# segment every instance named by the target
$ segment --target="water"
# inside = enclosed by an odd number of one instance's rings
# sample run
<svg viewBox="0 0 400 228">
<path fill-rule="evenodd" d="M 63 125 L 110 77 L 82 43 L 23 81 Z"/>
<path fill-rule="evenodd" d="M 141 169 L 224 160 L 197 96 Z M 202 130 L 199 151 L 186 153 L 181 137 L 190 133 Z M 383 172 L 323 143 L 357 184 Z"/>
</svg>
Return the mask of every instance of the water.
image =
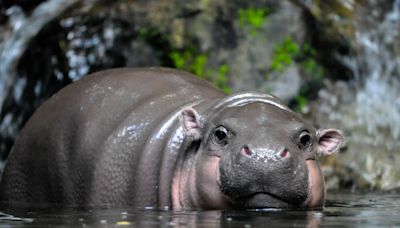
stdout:
<svg viewBox="0 0 400 228">
<path fill-rule="evenodd" d="M 328 195 L 327 205 L 324 210 L 318 211 L 302 211 L 269 209 L 254 211 L 185 211 L 118 209 L 106 209 L 81 211 L 72 209 L 60 210 L 49 209 L 32 212 L 18 212 L 12 213 L 17 217 L 12 217 L 0 214 L 0 227 L 52 227 L 56 226 L 61 227 L 243 227 L 247 228 L 254 227 L 391 227 L 400 226 L 400 199 L 399 195 L 393 194 L 383 194 L 375 193 L 361 194 L 339 193 L 332 193 Z"/>
</svg>

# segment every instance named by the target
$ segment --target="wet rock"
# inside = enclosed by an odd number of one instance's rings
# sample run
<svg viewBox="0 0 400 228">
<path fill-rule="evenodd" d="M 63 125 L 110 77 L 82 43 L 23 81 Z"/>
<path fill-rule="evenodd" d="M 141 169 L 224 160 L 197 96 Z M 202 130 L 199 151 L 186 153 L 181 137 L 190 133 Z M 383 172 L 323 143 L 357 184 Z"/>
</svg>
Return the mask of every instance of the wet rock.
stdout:
<svg viewBox="0 0 400 228">
<path fill-rule="evenodd" d="M 299 72 L 298 66 L 294 64 L 283 72 L 276 74 L 267 74 L 272 63 L 274 54 L 276 48 L 276 44 L 281 42 L 288 36 L 292 37 L 296 43 L 300 43 L 304 42 L 305 36 L 304 32 L 305 30 L 301 18 L 301 10 L 297 7 L 285 1 L 281 1 L 275 7 L 273 12 L 267 17 L 264 24 L 258 29 L 256 34 L 252 35 L 246 32 L 246 28 L 239 32 L 239 36 L 238 47 L 227 54 L 230 58 L 229 62 L 232 67 L 232 87 L 236 90 L 254 89 L 275 94 L 287 101 L 296 96 L 301 86 L 300 81 L 301 76 Z M 293 83 L 288 84 L 287 81 L 292 81 Z M 283 30 L 282 25 L 286 25 Z"/>
<path fill-rule="evenodd" d="M 336 156 L 335 174 L 331 174 L 344 183 L 350 174 L 339 170 L 349 170 L 353 173 L 352 184 L 346 185 L 352 189 L 373 189 L 396 190 L 400 189 L 400 166 L 397 164 L 400 158 L 398 153 L 400 146 L 399 139 L 391 129 L 395 130 L 400 113 L 399 107 L 393 101 L 398 98 L 390 98 L 390 91 L 387 87 L 382 91 L 371 91 L 368 93 L 368 100 L 359 99 L 365 92 L 365 88 L 357 89 L 346 83 L 340 81 L 334 84 L 330 84 L 326 89 L 320 91 L 320 99 L 315 105 L 313 112 L 316 123 L 323 125 L 327 125 L 340 128 L 344 131 L 348 138 L 347 147 L 345 151 Z M 384 96 L 377 96 L 380 98 L 371 103 L 378 92 L 385 92 Z"/>
<path fill-rule="evenodd" d="M 55 12 L 51 18 L 45 13 L 40 14 L 39 7 L 53 1 L 5 1 L 2 6 L 3 14 L 8 8 L 20 9 L 23 20 L 19 20 L 19 24 L 35 31 L 29 35 L 23 32 L 17 33 L 12 29 L 6 30 L 8 26 L 14 24 L 8 15 L 2 15 L 2 46 L 19 53 L 12 59 L 7 59 L 7 49 L 1 52 L 10 63 L 8 70 L 13 87 L 4 90 L 4 101 L 0 116 L 0 155 L 5 158 L 17 133 L 38 105 L 55 92 L 67 84 L 91 72 L 114 67 L 160 65 L 178 68 L 189 71 L 209 80 L 227 92 L 253 89 L 277 93 L 286 100 L 291 99 L 299 90 L 302 73 L 301 66 L 291 59 L 293 63 L 279 72 L 267 75 L 276 46 L 286 37 L 290 37 L 299 47 L 304 40 L 304 26 L 301 19 L 301 9 L 287 1 L 211 1 L 204 0 L 183 2 L 178 0 L 156 1 L 133 1 L 129 0 L 115 1 L 98 0 L 96 1 L 81 1 L 74 7 L 56 11 L 49 5 L 47 11 Z M 16 35 L 21 39 L 23 45 L 16 48 L 7 44 Z M 39 19 L 46 19 L 38 24 L 32 23 L 32 15 Z M 296 82 L 288 85 L 287 80 Z"/>
<path fill-rule="evenodd" d="M 347 150 L 337 157 L 333 172 L 328 176 L 333 177 L 335 185 L 341 188 L 362 189 L 366 188 L 391 190 L 400 188 L 398 163 L 400 147 L 399 141 L 400 117 L 399 95 L 400 55 L 400 1 L 377 1 L 373 0 L 359 1 L 310 1 L 294 0 L 294 2 L 303 8 L 306 20 L 314 45 L 318 50 L 321 62 L 328 69 L 327 76 L 335 81 L 325 80 L 326 89 L 319 91 L 318 100 L 313 103 L 311 110 L 313 121 L 322 126 L 333 126 L 344 130 L 348 137 Z M 352 183 L 343 185 L 349 174 L 339 170 L 346 170 L 351 171 Z"/>
<path fill-rule="evenodd" d="M 0 67 L 0 102 L 1 120 L 0 124 L 1 138 L 0 142 L 1 157 L 4 158 L 9 151 L 16 133 L 26 120 L 26 115 L 29 115 L 32 111 L 31 109 L 35 102 L 35 96 L 28 97 L 27 101 L 24 101 L 26 89 L 30 92 L 36 91 L 36 87 L 29 83 L 31 81 L 27 79 L 26 75 L 19 75 L 17 66 L 32 39 L 37 35 L 40 29 L 77 1 L 49 1 L 39 5 L 31 12 L 26 12 L 21 8 L 24 2 L 16 2 L 16 4 L 8 7 L 4 5 L 2 11 L 5 15 L 6 19 L 0 28 L 0 62 L 2 63 Z M 32 65 L 30 60 L 28 65 L 38 69 L 40 62 Z M 41 73 L 45 73 L 44 68 Z"/>
</svg>

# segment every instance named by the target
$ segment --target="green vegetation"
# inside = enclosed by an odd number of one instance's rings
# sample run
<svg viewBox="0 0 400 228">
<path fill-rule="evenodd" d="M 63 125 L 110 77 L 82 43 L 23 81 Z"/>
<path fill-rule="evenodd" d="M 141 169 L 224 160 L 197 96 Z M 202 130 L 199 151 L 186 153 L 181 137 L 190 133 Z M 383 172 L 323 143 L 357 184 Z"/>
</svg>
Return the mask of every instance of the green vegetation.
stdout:
<svg viewBox="0 0 400 228">
<path fill-rule="evenodd" d="M 191 46 L 171 51 L 169 54 L 169 58 L 172 62 L 175 68 L 191 72 L 192 73 L 199 77 L 207 80 L 213 83 L 217 87 L 221 89 L 226 93 L 232 93 L 232 89 L 229 85 L 229 67 L 227 64 L 223 64 L 216 66 L 211 66 L 209 59 L 209 55 L 206 53 L 199 53 L 198 48 Z M 249 7 L 251 8 L 241 9 L 238 12 L 238 21 L 241 28 L 247 31 L 250 30 L 250 34 L 253 36 L 257 36 L 257 31 L 262 27 L 269 13 L 269 9 L 265 8 L 262 9 Z M 146 30 L 143 34 L 149 33 Z"/>
<path fill-rule="evenodd" d="M 163 65 L 172 66 L 178 69 L 188 71 L 199 77 L 209 81 L 222 90 L 227 93 L 232 93 L 232 89 L 229 85 L 229 77 L 230 69 L 226 62 L 218 63 L 211 59 L 210 52 L 201 52 L 195 41 L 191 41 L 191 44 L 177 48 L 171 42 L 161 31 L 156 28 L 147 28 L 138 30 L 138 37 L 152 46 L 159 47 L 157 53 Z M 316 62 L 317 52 L 309 43 L 298 44 L 291 36 L 287 36 L 280 42 L 275 44 L 271 62 L 266 72 L 265 79 L 268 80 L 278 77 L 294 64 L 298 66 L 305 80 L 298 95 L 294 99 L 294 109 L 301 111 L 308 105 L 310 94 L 315 90 L 314 86 L 322 84 L 323 68 Z M 237 19 L 237 23 L 242 33 L 246 36 L 257 37 L 257 42 L 266 42 L 267 37 L 263 37 L 259 36 L 260 32 L 266 21 L 271 11 L 269 8 L 261 8 L 249 7 L 238 10 Z"/>
<path fill-rule="evenodd" d="M 208 58 L 207 55 L 203 54 L 195 55 L 192 53 L 195 52 L 191 49 L 185 49 L 187 50 L 179 51 L 175 50 L 170 53 L 170 56 L 176 68 L 181 69 L 187 70 L 202 78 L 204 78 L 205 74 L 205 69 Z"/>
<path fill-rule="evenodd" d="M 306 74 L 317 80 L 322 80 L 323 72 L 324 74 L 323 69 L 321 65 L 320 65 L 316 62 L 317 52 L 314 48 L 312 48 L 310 44 L 306 43 L 302 45 L 301 54 L 302 52 L 302 59 L 300 63 Z"/>
<path fill-rule="evenodd" d="M 216 67 L 208 67 L 209 58 L 207 54 L 203 53 L 195 53 L 195 48 L 187 48 L 181 51 L 175 50 L 170 53 L 170 57 L 174 65 L 178 69 L 185 70 L 191 72 L 197 76 L 201 78 L 205 79 L 213 83 L 217 87 L 221 89 L 228 94 L 232 93 L 232 90 L 229 86 L 229 78 L 228 80 L 229 67 L 226 63 Z"/>
<path fill-rule="evenodd" d="M 249 7 L 251 8 L 243 9 L 239 9 L 238 14 L 239 25 L 243 28 L 250 28 L 250 33 L 253 37 L 257 35 L 257 31 L 261 28 L 265 21 L 268 15 L 270 10 L 267 8 L 257 8 Z"/>
<path fill-rule="evenodd" d="M 294 63 L 297 63 L 300 69 L 305 77 L 305 82 L 302 86 L 298 95 L 294 99 L 295 106 L 293 108 L 297 111 L 304 111 L 309 102 L 308 98 L 313 89 L 310 85 L 311 84 L 317 85 L 322 84 L 323 70 L 322 66 L 319 65 L 316 60 L 317 54 L 316 50 L 309 45 L 311 44 L 305 43 L 301 45 L 297 43 L 288 35 L 282 42 L 276 44 L 271 65 L 265 78 L 267 79 L 271 77 L 271 75 L 278 75 L 278 76 Z"/>
<path fill-rule="evenodd" d="M 223 64 L 215 66 L 211 65 L 208 53 L 201 53 L 196 45 L 192 45 L 177 49 L 173 47 L 170 41 L 156 28 L 143 28 L 138 31 L 138 36 L 139 38 L 153 47 L 160 47 L 157 53 L 164 66 L 172 66 L 180 70 L 188 71 L 201 78 L 209 81 L 226 93 L 232 93 L 232 90 L 229 85 L 229 67 L 227 64 Z"/>
<path fill-rule="evenodd" d="M 295 104 L 294 110 L 298 112 L 303 112 L 307 106 L 308 104 L 308 100 L 306 96 L 304 95 L 298 94 L 300 95 L 298 95 L 294 98 L 296 105 Z"/>
<path fill-rule="evenodd" d="M 232 93 L 232 88 L 229 87 L 229 78 L 228 80 L 229 66 L 226 64 L 221 64 L 213 73 L 211 70 L 210 74 L 213 75 L 213 74 L 216 75 L 215 80 L 214 78 L 214 83 L 217 87 L 221 88 L 224 92 L 228 94 Z"/>
<path fill-rule="evenodd" d="M 272 63 L 270 66 L 271 70 L 274 71 L 282 72 L 285 68 L 289 66 L 293 63 L 295 58 L 299 55 L 300 49 L 298 44 L 293 41 L 291 37 L 287 36 L 282 43 L 276 44 L 275 47 L 275 52 L 273 58 Z"/>
<path fill-rule="evenodd" d="M 316 61 L 316 50 L 311 47 L 307 42 L 302 45 L 297 44 L 290 36 L 286 36 L 282 43 L 275 44 L 275 49 L 272 61 L 269 72 L 271 73 L 276 72 L 282 72 L 287 69 L 290 65 L 294 63 L 298 63 L 306 75 L 307 79 L 316 80 L 321 80 L 323 73 L 323 69 Z"/>
<path fill-rule="evenodd" d="M 138 32 L 139 38 L 143 39 L 144 40 L 149 37 L 159 36 L 160 34 L 160 33 L 157 29 L 153 28 L 141 28 Z"/>
</svg>

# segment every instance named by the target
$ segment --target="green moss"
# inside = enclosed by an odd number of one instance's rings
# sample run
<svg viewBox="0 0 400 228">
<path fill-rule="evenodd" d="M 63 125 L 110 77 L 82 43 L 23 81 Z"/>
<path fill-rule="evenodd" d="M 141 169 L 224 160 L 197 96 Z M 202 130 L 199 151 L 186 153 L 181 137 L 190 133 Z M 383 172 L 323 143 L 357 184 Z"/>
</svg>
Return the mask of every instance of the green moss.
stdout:
<svg viewBox="0 0 400 228">
<path fill-rule="evenodd" d="M 224 92 L 228 94 L 232 93 L 232 88 L 229 87 L 229 82 L 228 78 L 229 68 L 227 64 L 221 64 L 217 69 L 215 73 L 216 76 L 215 77 L 214 83 L 217 87 L 221 88 Z"/>
<path fill-rule="evenodd" d="M 302 58 L 300 62 L 302 67 L 307 75 L 316 80 L 322 80 L 323 74 L 324 74 L 323 69 L 323 67 L 319 64 L 318 64 L 316 60 L 317 56 L 317 51 L 313 48 L 312 48 L 310 44 L 306 43 L 302 45 L 301 54 Z"/>
<path fill-rule="evenodd" d="M 206 78 L 205 69 L 206 69 L 206 65 L 208 61 L 208 57 L 207 55 L 202 53 L 200 54 L 195 54 L 193 48 L 189 48 L 181 51 L 176 50 L 171 52 L 169 56 L 173 63 L 175 68 L 189 71 L 198 76 L 201 78 Z"/>
<path fill-rule="evenodd" d="M 302 73 L 304 82 L 301 87 L 298 95 L 294 98 L 292 107 L 297 111 L 304 111 L 309 102 L 308 101 L 309 97 L 315 96 L 315 91 L 321 86 L 324 73 L 323 68 L 317 61 L 317 52 L 309 43 L 300 44 L 296 43 L 289 35 L 281 42 L 276 44 L 275 47 L 271 64 L 266 74 L 265 79 L 281 75 L 287 68 L 296 63 Z"/>
<path fill-rule="evenodd" d="M 269 72 L 276 72 L 280 73 L 287 69 L 290 65 L 294 63 L 298 63 L 304 72 L 306 73 L 307 79 L 318 80 L 322 80 L 323 72 L 323 67 L 316 62 L 317 54 L 315 49 L 311 47 L 311 45 L 307 43 L 301 45 L 296 43 L 290 36 L 286 36 L 282 43 L 277 43 L 274 50 L 273 57 Z"/>
<path fill-rule="evenodd" d="M 171 43 L 171 39 L 167 39 L 168 35 L 164 34 L 158 29 L 153 27 L 154 28 L 140 28 L 137 33 L 139 39 L 150 45 L 152 47 L 156 47 L 159 52 L 157 52 L 157 56 L 162 64 L 163 66 L 174 67 L 181 70 L 190 72 L 199 77 L 200 78 L 210 81 L 217 87 L 230 94 L 232 90 L 229 85 L 229 65 L 222 63 L 219 65 L 214 65 L 211 63 L 209 53 L 199 51 L 199 47 L 194 40 L 191 44 L 178 49 Z"/>
<path fill-rule="evenodd" d="M 295 58 L 299 55 L 299 51 L 300 49 L 298 44 L 294 42 L 290 36 L 287 36 L 282 43 L 279 43 L 275 45 L 275 51 L 274 51 L 272 63 L 270 67 L 272 71 L 277 71 L 282 72 L 282 71 L 293 63 Z"/>
<path fill-rule="evenodd" d="M 267 8 L 255 8 L 251 7 L 249 8 L 243 9 L 239 9 L 238 14 L 238 18 L 239 24 L 243 29 L 250 28 L 250 33 L 253 37 L 257 35 L 257 30 L 259 30 L 263 25 L 268 15 L 270 10 Z"/>
<path fill-rule="evenodd" d="M 189 71 L 193 72 L 196 75 L 202 78 L 204 78 L 207 76 L 205 75 L 206 65 L 208 60 L 208 56 L 204 54 L 200 54 L 193 57 L 193 61 L 189 68 Z"/>
<path fill-rule="evenodd" d="M 232 89 L 229 85 L 229 76 L 228 78 L 229 71 L 229 67 L 227 64 L 223 64 L 216 67 L 209 66 L 209 58 L 208 54 L 204 53 L 196 53 L 195 48 L 188 48 L 179 51 L 177 50 L 172 51 L 169 56 L 173 63 L 176 68 L 183 70 L 188 71 L 201 78 L 209 81 L 213 83 L 217 87 L 221 89 L 226 93 L 232 93 Z"/>
<path fill-rule="evenodd" d="M 179 69 L 184 69 L 186 62 L 189 56 L 186 56 L 180 52 L 176 51 L 172 51 L 169 56 L 172 60 L 175 67 Z"/>
<path fill-rule="evenodd" d="M 296 104 L 295 111 L 300 112 L 301 112 L 305 109 L 308 104 L 308 100 L 306 96 L 300 94 L 295 97 L 295 101 L 297 105 Z"/>
<path fill-rule="evenodd" d="M 315 60 L 315 59 L 310 58 L 306 58 L 301 64 L 302 67 L 305 71 L 307 75 L 312 75 L 314 79 L 321 80 L 322 80 L 323 74 L 323 69 Z"/>
</svg>

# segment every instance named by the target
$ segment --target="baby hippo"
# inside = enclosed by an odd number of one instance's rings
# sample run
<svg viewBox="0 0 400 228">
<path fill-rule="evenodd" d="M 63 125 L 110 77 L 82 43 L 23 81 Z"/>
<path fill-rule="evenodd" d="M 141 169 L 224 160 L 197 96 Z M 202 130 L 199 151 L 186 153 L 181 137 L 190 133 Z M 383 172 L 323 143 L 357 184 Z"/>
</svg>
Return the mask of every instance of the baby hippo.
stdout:
<svg viewBox="0 0 400 228">
<path fill-rule="evenodd" d="M 320 208 L 324 206 L 325 196 L 324 179 L 316 159 L 317 155 L 329 155 L 338 150 L 343 140 L 342 134 L 336 129 L 316 130 L 274 96 L 256 92 L 240 92 L 228 96 L 205 81 L 184 72 L 163 68 L 129 68 L 103 71 L 88 76 L 66 87 L 54 95 L 37 110 L 22 130 L 9 156 L 0 185 L 0 200 L 2 207 L 38 207 L 46 205 L 66 206 L 123 207 L 142 207 L 181 209 L 236 209 L 259 208 Z"/>
</svg>

